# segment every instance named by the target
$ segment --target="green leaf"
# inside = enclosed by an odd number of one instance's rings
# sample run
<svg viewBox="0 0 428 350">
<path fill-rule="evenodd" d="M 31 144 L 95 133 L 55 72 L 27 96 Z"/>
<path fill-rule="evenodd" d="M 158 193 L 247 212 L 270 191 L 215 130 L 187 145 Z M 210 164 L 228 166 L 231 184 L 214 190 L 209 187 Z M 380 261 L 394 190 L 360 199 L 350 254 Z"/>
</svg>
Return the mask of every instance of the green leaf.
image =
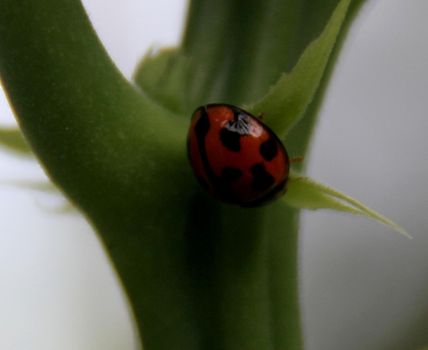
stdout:
<svg viewBox="0 0 428 350">
<path fill-rule="evenodd" d="M 307 47 L 291 72 L 282 76 L 278 81 L 262 99 L 246 108 L 255 115 L 263 114 L 265 123 L 272 127 L 280 138 L 284 138 L 290 130 L 300 119 L 303 115 L 306 109 L 312 100 L 319 85 L 335 43 L 346 15 L 350 0 L 342 0 L 337 6 L 326 26 L 320 36 Z"/>
<path fill-rule="evenodd" d="M 0 128 L 0 145 L 4 146 L 10 150 L 23 155 L 28 155 L 32 154 L 32 152 L 21 132 L 18 128 Z"/>
<path fill-rule="evenodd" d="M 33 190 L 50 194 L 62 196 L 59 189 L 52 182 L 48 181 L 33 181 L 17 180 L 12 181 L 4 181 L 0 182 L 0 185 L 12 186 L 28 190 Z M 45 208 L 50 212 L 54 213 L 63 214 L 75 212 L 77 213 L 77 208 L 69 201 L 64 198 L 63 202 L 53 207 Z"/>
<path fill-rule="evenodd" d="M 157 52 L 153 50 L 149 51 L 142 60 L 135 71 L 133 79 L 144 92 L 155 101 L 174 112 L 183 114 L 186 110 L 187 82 L 188 76 L 190 69 L 190 61 L 176 48 L 165 48 Z"/>
<path fill-rule="evenodd" d="M 38 181 L 18 180 L 14 180 L 12 181 L 2 181 L 0 184 L 7 185 L 15 186 L 18 187 L 33 190 L 35 190 L 48 193 L 58 193 L 59 190 L 52 182 L 48 181 Z"/>
<path fill-rule="evenodd" d="M 282 198 L 287 204 L 295 208 L 316 210 L 317 209 L 329 209 L 364 216 L 377 221 L 389 227 L 408 238 L 412 238 L 405 229 L 379 213 L 368 207 L 359 201 L 336 190 L 313 180 L 307 177 L 292 175 L 289 180 L 287 194 Z"/>
</svg>

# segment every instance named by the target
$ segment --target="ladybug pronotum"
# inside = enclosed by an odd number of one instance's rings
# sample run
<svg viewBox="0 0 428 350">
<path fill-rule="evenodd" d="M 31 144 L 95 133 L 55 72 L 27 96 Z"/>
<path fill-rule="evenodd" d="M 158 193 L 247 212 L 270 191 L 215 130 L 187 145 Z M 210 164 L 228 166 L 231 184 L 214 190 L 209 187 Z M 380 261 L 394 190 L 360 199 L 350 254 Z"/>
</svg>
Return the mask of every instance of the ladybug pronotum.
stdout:
<svg viewBox="0 0 428 350">
<path fill-rule="evenodd" d="M 188 156 L 195 175 L 202 186 L 214 197 L 224 202 L 249 207 L 261 205 L 280 196 L 285 192 L 289 171 L 289 160 L 286 150 L 274 132 L 257 118 L 249 113 L 235 106 L 224 104 L 210 104 L 197 108 L 193 114 L 188 136 Z"/>
</svg>

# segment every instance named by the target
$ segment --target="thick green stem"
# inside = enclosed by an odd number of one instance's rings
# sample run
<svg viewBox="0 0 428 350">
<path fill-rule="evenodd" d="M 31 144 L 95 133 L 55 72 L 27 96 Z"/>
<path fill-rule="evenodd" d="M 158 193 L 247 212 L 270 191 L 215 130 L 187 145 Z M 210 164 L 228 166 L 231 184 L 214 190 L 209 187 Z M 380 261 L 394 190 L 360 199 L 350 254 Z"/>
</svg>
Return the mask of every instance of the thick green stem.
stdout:
<svg viewBox="0 0 428 350">
<path fill-rule="evenodd" d="M 195 63 L 196 70 L 193 76 L 193 85 L 195 92 L 192 96 L 195 104 L 219 101 L 227 102 L 239 105 L 252 100 L 265 91 L 266 87 L 275 82 L 280 72 L 284 70 L 284 64 L 289 56 L 288 49 L 293 39 L 297 19 L 296 12 L 300 7 L 299 1 L 292 0 L 278 1 L 272 0 L 262 1 L 256 0 L 244 1 L 240 0 L 226 1 L 192 1 L 189 16 L 189 23 L 183 42 L 184 51 L 190 54 Z M 283 22 L 284 26 L 278 26 L 278 21 Z M 282 45 L 275 45 L 280 41 Z"/>
<path fill-rule="evenodd" d="M 2 81 L 26 137 L 52 177 L 79 205 L 99 211 L 101 205 L 108 213 L 115 204 L 118 195 L 135 193 L 135 184 L 147 169 L 146 159 L 153 154 L 159 156 L 159 164 L 169 163 L 173 153 L 177 154 L 177 146 L 182 144 L 185 137 L 185 125 L 174 121 L 167 113 L 140 94 L 122 77 L 109 58 L 94 32 L 80 2 L 75 0 L 32 0 L 21 2 L 10 0 L 0 0 L 0 73 Z M 164 138 L 152 138 L 151 142 L 146 142 L 148 129 L 153 133 L 161 128 Z M 163 118 L 153 118 L 158 114 L 163 114 Z"/>
<path fill-rule="evenodd" d="M 185 207 L 177 201 L 173 210 L 166 212 L 163 203 L 153 203 L 149 212 L 145 206 L 139 212 L 141 217 L 130 220 L 131 226 L 117 226 L 117 220 L 103 221 L 99 229 L 128 292 L 147 349 L 300 349 L 299 322 L 296 281 L 296 236 L 282 228 L 278 230 L 278 225 L 283 226 L 283 215 L 291 210 L 283 205 L 269 206 L 265 210 L 228 207 L 217 204 L 202 194 L 196 194 Z M 267 213 L 276 210 L 277 219 L 266 221 Z M 296 226 L 296 216 L 288 212 L 287 217 L 295 218 L 286 227 Z"/>
</svg>

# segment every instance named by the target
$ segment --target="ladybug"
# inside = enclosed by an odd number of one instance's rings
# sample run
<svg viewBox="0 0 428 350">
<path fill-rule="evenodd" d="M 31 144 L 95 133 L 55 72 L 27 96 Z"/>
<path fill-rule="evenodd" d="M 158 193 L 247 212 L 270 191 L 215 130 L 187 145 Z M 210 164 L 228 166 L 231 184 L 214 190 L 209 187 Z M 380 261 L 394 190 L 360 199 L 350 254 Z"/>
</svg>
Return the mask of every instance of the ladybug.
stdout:
<svg viewBox="0 0 428 350">
<path fill-rule="evenodd" d="M 214 197 L 224 202 L 246 207 L 258 206 L 277 198 L 285 193 L 290 161 L 286 150 L 281 142 L 274 132 L 259 119 L 242 109 L 232 105 L 224 104 L 210 104 L 200 107 L 193 113 L 187 140 L 188 157 L 196 177 L 202 186 Z"/>
</svg>

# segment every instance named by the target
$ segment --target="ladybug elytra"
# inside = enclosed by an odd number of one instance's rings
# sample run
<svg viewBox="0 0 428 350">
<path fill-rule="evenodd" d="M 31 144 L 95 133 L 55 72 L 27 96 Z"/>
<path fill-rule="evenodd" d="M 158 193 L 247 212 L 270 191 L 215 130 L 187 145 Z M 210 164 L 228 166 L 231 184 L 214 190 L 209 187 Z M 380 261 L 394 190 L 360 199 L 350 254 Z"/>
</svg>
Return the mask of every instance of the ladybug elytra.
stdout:
<svg viewBox="0 0 428 350">
<path fill-rule="evenodd" d="M 188 156 L 195 175 L 202 186 L 214 197 L 224 202 L 248 207 L 261 205 L 280 196 L 285 192 L 289 171 L 289 159 L 286 151 L 281 142 L 272 130 L 258 119 L 249 113 L 235 106 L 224 104 L 208 104 L 197 109 L 193 114 L 188 136 Z"/>
</svg>

